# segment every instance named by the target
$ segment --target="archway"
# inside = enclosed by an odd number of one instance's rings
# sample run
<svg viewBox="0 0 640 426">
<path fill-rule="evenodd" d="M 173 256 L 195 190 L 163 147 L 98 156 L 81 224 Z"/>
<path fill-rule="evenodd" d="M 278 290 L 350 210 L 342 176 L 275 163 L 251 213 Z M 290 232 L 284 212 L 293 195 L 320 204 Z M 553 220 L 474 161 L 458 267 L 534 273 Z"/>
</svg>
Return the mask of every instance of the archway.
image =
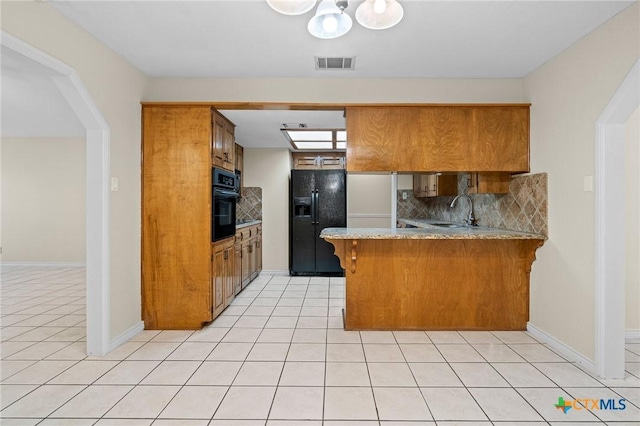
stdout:
<svg viewBox="0 0 640 426">
<path fill-rule="evenodd" d="M 86 178 L 87 187 L 86 202 L 86 269 L 87 291 L 87 354 L 92 355 L 104 355 L 110 350 L 110 299 L 109 218 L 109 204 L 110 194 L 109 190 L 110 172 L 109 156 L 110 148 L 110 131 L 109 126 L 97 107 L 74 69 L 6 32 L 2 31 L 0 42 L 3 46 L 51 69 L 57 76 L 52 79 L 86 130 L 87 151 Z"/>
<path fill-rule="evenodd" d="M 604 378 L 624 378 L 624 357 L 625 331 L 624 304 L 625 280 L 624 273 L 625 251 L 624 226 L 619 225 L 624 223 L 624 182 L 625 122 L 640 104 L 640 61 L 637 61 L 599 118 L 596 124 L 596 211 L 595 302 L 596 327 L 595 344 L 595 366 L 597 374 Z"/>
</svg>

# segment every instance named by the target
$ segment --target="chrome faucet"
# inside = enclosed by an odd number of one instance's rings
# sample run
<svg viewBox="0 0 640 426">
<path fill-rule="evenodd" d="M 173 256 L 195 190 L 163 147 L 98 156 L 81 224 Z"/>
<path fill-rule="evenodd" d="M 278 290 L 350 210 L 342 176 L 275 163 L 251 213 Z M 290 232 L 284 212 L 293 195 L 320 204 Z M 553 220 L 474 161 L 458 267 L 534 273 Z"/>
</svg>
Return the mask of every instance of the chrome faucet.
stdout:
<svg viewBox="0 0 640 426">
<path fill-rule="evenodd" d="M 461 197 L 465 197 L 468 199 L 469 203 L 469 212 L 468 216 L 464 221 L 467 227 L 468 226 L 477 226 L 477 220 L 474 215 L 473 210 L 473 199 L 467 194 L 458 194 L 453 200 L 450 205 L 451 208 L 453 208 L 457 200 Z"/>
</svg>

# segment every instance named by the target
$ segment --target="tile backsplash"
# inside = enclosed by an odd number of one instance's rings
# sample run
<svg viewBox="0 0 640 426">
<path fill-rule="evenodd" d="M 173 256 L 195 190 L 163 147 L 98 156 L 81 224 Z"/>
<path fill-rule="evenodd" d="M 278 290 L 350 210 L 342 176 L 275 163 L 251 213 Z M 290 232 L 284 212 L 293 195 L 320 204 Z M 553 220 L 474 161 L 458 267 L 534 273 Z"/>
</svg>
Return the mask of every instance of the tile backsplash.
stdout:
<svg viewBox="0 0 640 426">
<path fill-rule="evenodd" d="M 508 194 L 482 194 L 472 195 L 474 202 L 474 214 L 480 226 L 494 227 L 541 234 L 548 237 L 547 192 L 547 173 L 539 173 L 512 177 Z M 452 209 L 450 205 L 454 197 L 449 196 L 425 198 L 414 198 L 412 190 L 399 190 L 397 201 L 397 218 L 406 218 L 437 219 L 446 221 L 461 222 L 468 216 L 468 200 L 460 199 Z M 459 174 L 459 182 L 466 182 L 467 174 Z M 407 200 L 402 200 L 402 193 L 407 193 Z"/>
<path fill-rule="evenodd" d="M 242 196 L 237 203 L 236 220 L 262 220 L 262 188 L 258 187 L 244 187 L 242 190 Z"/>
</svg>

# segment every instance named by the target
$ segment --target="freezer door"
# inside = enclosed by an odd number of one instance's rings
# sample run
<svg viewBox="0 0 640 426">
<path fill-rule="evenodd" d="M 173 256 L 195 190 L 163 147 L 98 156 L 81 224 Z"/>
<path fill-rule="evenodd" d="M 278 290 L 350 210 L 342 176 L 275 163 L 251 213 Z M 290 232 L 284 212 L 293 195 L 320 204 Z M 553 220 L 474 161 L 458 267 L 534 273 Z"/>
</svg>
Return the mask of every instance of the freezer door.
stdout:
<svg viewBox="0 0 640 426">
<path fill-rule="evenodd" d="M 315 242 L 316 236 L 315 227 L 315 218 L 314 175 L 312 170 L 292 170 L 291 179 L 290 200 L 290 272 L 293 274 L 315 273 Z"/>
<path fill-rule="evenodd" d="M 315 219 L 317 223 L 315 231 L 316 272 L 321 273 L 342 273 L 342 268 L 340 265 L 338 257 L 334 255 L 334 246 L 319 237 L 321 230 L 330 227 L 346 227 L 346 175 L 344 170 L 315 170 L 315 198 L 314 203 L 316 208 Z"/>
</svg>

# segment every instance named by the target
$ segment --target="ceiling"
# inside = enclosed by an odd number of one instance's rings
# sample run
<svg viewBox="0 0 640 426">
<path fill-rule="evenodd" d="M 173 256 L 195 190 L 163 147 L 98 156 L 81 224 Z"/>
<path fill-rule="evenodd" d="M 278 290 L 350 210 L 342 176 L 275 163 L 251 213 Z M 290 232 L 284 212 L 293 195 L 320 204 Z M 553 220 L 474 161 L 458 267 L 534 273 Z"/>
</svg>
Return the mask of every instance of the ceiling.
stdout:
<svg viewBox="0 0 640 426">
<path fill-rule="evenodd" d="M 396 27 L 381 31 L 368 30 L 356 23 L 347 35 L 333 40 L 318 40 L 307 32 L 306 26 L 313 12 L 300 16 L 287 16 L 276 13 L 262 0 L 154 1 L 66 1 L 48 0 L 49 4 L 117 52 L 149 77 L 198 78 L 210 77 L 293 78 L 522 78 L 634 2 L 630 1 L 438 1 L 400 0 L 405 12 L 404 18 Z M 64 115 L 65 108 L 51 105 L 61 100 L 45 70 L 38 70 L 24 58 L 14 58 L 2 49 L 2 133 L 37 131 L 76 132 L 79 124 L 68 107 L 66 111 L 72 118 L 51 117 L 53 113 Z M 247 147 L 290 147 L 278 129 L 281 123 L 306 123 L 311 127 L 344 127 L 343 113 L 336 111 L 244 111 L 223 111 L 236 125 L 236 138 Z M 356 56 L 355 70 L 315 70 L 314 56 Z M 43 105 L 35 117 L 50 117 L 38 125 L 24 118 L 26 105 Z M 361 1 L 351 0 L 346 12 L 353 16 Z M 13 123 L 16 130 L 4 127 Z"/>
</svg>

